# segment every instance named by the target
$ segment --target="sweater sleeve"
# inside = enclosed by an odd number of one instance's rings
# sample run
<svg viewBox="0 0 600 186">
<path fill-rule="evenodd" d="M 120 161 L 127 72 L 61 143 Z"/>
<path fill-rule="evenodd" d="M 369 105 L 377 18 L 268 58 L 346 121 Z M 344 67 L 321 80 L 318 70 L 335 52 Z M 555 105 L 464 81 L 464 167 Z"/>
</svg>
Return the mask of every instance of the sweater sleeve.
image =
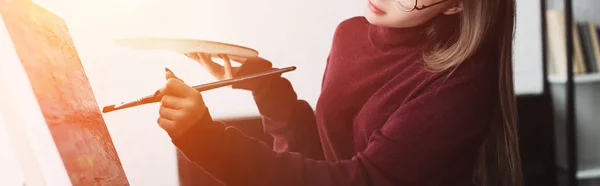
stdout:
<svg viewBox="0 0 600 186">
<path fill-rule="evenodd" d="M 473 81 L 446 81 L 444 87 L 424 93 L 399 107 L 389 118 L 387 122 L 370 136 L 367 148 L 357 153 L 350 159 L 333 162 L 311 159 L 294 152 L 274 152 L 264 143 L 245 136 L 236 129 L 214 122 L 208 117 L 173 142 L 186 157 L 229 186 L 246 185 L 256 185 L 273 186 L 280 185 L 301 186 L 346 185 L 362 186 L 373 185 L 385 186 L 390 185 L 440 185 L 443 179 L 431 179 L 443 171 L 452 171 L 452 163 L 475 158 L 470 156 L 475 153 L 483 140 L 494 100 L 487 89 L 473 86 Z"/>
<path fill-rule="evenodd" d="M 270 76 L 253 81 L 250 81 L 243 84 L 235 84 L 232 88 L 249 90 L 252 92 L 255 102 L 263 119 L 263 129 L 273 137 L 273 150 L 279 152 L 298 152 L 309 158 L 316 159 L 323 159 L 324 157 L 318 133 L 315 116 L 312 108 L 306 101 L 298 99 L 297 95 L 288 79 L 278 76 Z M 271 63 L 263 59 L 257 58 L 253 58 L 243 64 L 236 74 L 238 76 L 260 72 L 271 68 Z"/>
</svg>

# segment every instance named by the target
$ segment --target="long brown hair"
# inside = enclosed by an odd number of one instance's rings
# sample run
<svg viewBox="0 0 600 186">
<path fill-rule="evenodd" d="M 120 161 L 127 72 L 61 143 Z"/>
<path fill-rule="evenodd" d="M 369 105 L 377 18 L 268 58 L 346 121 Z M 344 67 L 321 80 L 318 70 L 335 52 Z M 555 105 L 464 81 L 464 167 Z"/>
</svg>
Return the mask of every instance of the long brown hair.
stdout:
<svg viewBox="0 0 600 186">
<path fill-rule="evenodd" d="M 474 180 L 480 186 L 522 186 L 522 176 L 518 143 L 515 101 L 513 82 L 512 53 L 515 24 L 515 0 L 462 0 L 463 6 L 463 11 L 457 15 L 449 16 L 440 16 L 428 31 L 430 38 L 432 42 L 423 57 L 429 69 L 436 71 L 452 70 L 460 65 L 465 60 L 484 47 L 499 52 L 492 55 L 498 60 L 499 78 L 499 100 L 495 119 L 490 128 L 490 134 L 480 149 Z"/>
</svg>

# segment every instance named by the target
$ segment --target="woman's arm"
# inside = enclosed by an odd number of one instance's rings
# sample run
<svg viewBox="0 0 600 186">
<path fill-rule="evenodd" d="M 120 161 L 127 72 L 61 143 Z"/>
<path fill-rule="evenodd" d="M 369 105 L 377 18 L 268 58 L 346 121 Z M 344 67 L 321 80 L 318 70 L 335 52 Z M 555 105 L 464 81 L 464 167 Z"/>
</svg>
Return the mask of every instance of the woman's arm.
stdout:
<svg viewBox="0 0 600 186">
<path fill-rule="evenodd" d="M 271 76 L 251 81 L 233 85 L 233 88 L 249 90 L 251 91 L 260 113 L 263 117 L 263 124 L 264 130 L 270 134 L 274 139 L 273 150 L 279 152 L 298 152 L 311 159 L 324 159 L 316 123 L 314 112 L 310 105 L 305 100 L 299 100 L 289 80 L 279 76 Z M 259 72 L 267 70 L 271 68 L 271 63 L 263 59 L 257 58 L 245 62 L 236 73 L 236 76 L 240 76 Z"/>
<path fill-rule="evenodd" d="M 427 92 L 398 108 L 381 128 L 375 131 L 368 140 L 368 145 L 366 149 L 357 153 L 352 159 L 335 162 L 321 161 L 307 158 L 298 153 L 288 152 L 274 152 L 264 143 L 245 136 L 236 129 L 212 121 L 208 114 L 202 120 L 180 137 L 173 139 L 173 143 L 191 160 L 215 177 L 230 186 L 243 185 L 284 185 L 297 186 L 342 185 L 376 185 L 380 186 L 393 185 L 432 185 L 455 184 L 468 185 L 471 174 L 446 176 L 456 172 L 468 172 L 474 166 L 466 166 L 476 158 L 476 153 L 486 134 L 487 125 L 495 102 L 490 89 L 485 84 L 485 80 L 459 78 L 463 81 L 446 81 L 443 87 Z M 449 183 L 446 181 L 455 179 L 455 176 L 466 176 L 467 183 Z"/>
</svg>

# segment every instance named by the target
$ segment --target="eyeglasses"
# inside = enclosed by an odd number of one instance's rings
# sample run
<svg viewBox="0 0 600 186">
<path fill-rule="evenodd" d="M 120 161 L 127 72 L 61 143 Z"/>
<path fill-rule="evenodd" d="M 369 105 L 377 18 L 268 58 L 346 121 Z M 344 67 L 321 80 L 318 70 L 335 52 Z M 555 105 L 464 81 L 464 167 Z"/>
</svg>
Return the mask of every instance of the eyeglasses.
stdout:
<svg viewBox="0 0 600 186">
<path fill-rule="evenodd" d="M 421 5 L 421 7 L 418 6 L 418 0 L 396 0 L 396 3 L 399 8 L 403 11 L 407 12 L 411 12 L 415 10 L 422 10 L 433 6 L 438 5 L 447 1 L 449 0 L 444 0 L 428 5 Z"/>
</svg>

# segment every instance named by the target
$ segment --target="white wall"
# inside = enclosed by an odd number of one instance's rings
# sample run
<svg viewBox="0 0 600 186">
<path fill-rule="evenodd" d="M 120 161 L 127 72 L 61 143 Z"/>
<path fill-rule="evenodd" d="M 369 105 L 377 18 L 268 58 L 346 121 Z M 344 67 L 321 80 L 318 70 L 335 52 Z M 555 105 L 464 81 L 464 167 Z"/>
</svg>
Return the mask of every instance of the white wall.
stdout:
<svg viewBox="0 0 600 186">
<path fill-rule="evenodd" d="M 315 105 L 318 97 L 321 78 L 335 27 L 342 20 L 363 13 L 364 0 L 312 0 L 292 1 L 270 0 L 239 1 L 227 0 L 38 0 L 33 0 L 66 19 L 100 107 L 151 93 L 163 84 L 163 69 L 166 65 L 188 83 L 197 84 L 214 80 L 201 67 L 185 57 L 166 52 L 157 52 L 138 51 L 119 47 L 111 43 L 113 39 L 129 37 L 160 36 L 204 39 L 239 44 L 257 49 L 262 57 L 270 60 L 278 67 L 297 65 L 298 71 L 285 74 L 292 82 L 300 97 Z M 134 185 L 177 185 L 177 174 L 174 149 L 168 137 L 155 123 L 157 116 L 157 105 L 149 105 L 103 115 L 130 182 Z M 539 28 L 536 22 L 537 1 L 519 0 L 519 15 L 527 15 L 520 18 L 515 51 L 516 65 L 516 88 L 519 93 L 536 92 L 542 88 L 535 83 L 541 82 L 540 58 L 536 57 Z M 225 88 L 204 93 L 208 107 L 216 118 L 256 115 L 256 108 L 249 93 Z"/>
<path fill-rule="evenodd" d="M 541 44 L 542 40 L 541 33 L 541 17 L 540 0 L 517 0 L 517 19 L 513 55 L 514 53 L 515 91 L 518 94 L 540 94 L 543 90 L 542 48 Z"/>
</svg>

